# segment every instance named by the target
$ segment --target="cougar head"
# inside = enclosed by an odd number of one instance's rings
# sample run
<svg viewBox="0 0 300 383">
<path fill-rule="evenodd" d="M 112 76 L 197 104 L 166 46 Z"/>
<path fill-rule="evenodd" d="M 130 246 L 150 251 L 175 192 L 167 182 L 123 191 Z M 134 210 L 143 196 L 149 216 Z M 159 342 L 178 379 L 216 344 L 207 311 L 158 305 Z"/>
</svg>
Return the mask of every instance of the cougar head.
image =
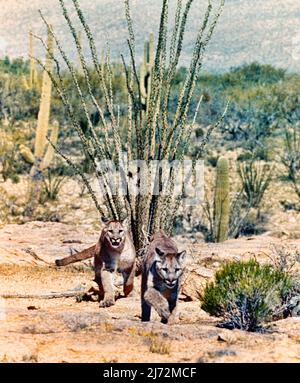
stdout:
<svg viewBox="0 0 300 383">
<path fill-rule="evenodd" d="M 104 218 L 102 218 L 102 222 L 105 224 L 104 228 L 102 232 L 103 238 L 113 249 L 119 249 L 124 245 L 126 234 L 126 230 L 125 226 L 126 224 L 125 220 L 121 221 L 108 220 Z"/>
<path fill-rule="evenodd" d="M 157 247 L 155 248 L 156 256 L 156 270 L 158 274 L 161 278 L 165 286 L 170 289 L 174 288 L 177 284 L 178 279 L 183 273 L 184 264 L 183 265 L 186 254 L 186 251 L 178 252 L 173 252 L 165 251 Z"/>
</svg>

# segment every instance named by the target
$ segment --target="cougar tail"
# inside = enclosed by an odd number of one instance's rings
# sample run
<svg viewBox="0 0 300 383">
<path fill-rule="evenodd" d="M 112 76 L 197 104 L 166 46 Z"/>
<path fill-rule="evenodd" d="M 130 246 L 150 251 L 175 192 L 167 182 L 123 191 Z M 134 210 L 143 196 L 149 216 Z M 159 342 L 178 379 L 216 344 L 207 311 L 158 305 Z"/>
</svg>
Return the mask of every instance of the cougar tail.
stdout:
<svg viewBox="0 0 300 383">
<path fill-rule="evenodd" d="M 56 259 L 55 262 L 56 266 L 65 266 L 69 264 L 77 262 L 90 258 L 94 256 L 95 250 L 96 245 L 93 245 L 93 246 L 80 252 L 76 253 L 64 258 L 60 259 Z"/>
</svg>

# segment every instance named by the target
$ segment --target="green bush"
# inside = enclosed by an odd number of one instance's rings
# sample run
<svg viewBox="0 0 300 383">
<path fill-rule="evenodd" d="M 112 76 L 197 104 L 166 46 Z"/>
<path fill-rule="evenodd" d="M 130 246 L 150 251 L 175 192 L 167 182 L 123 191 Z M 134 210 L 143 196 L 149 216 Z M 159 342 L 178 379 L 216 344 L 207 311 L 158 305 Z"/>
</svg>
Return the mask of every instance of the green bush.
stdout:
<svg viewBox="0 0 300 383">
<path fill-rule="evenodd" d="M 21 58 L 10 59 L 7 55 L 4 59 L 0 59 L 0 72 L 17 75 L 24 74 L 28 74 L 29 72 L 29 65 L 28 61 L 25 61 Z"/>
<path fill-rule="evenodd" d="M 242 188 L 244 197 L 248 204 L 252 207 L 259 208 L 261 204 L 266 191 L 269 186 L 271 182 L 274 169 L 267 164 L 263 164 L 251 160 L 238 165 L 238 174 L 242 183 Z"/>
<path fill-rule="evenodd" d="M 66 177 L 60 174 L 54 170 L 48 169 L 45 178 L 43 179 L 43 183 L 41 197 L 41 203 L 45 203 L 47 201 L 54 201 L 58 199 L 58 196 L 66 180 Z"/>
<path fill-rule="evenodd" d="M 250 331 L 256 331 L 261 329 L 262 323 L 275 319 L 282 316 L 284 312 L 293 287 L 292 279 L 284 272 L 277 269 L 270 265 L 261 265 L 253 260 L 245 262 L 231 262 L 224 265 L 222 269 L 216 273 L 215 281 L 208 284 L 202 296 L 202 309 L 212 315 L 223 318 L 223 322 L 219 325 L 231 329 L 235 328 Z"/>
</svg>

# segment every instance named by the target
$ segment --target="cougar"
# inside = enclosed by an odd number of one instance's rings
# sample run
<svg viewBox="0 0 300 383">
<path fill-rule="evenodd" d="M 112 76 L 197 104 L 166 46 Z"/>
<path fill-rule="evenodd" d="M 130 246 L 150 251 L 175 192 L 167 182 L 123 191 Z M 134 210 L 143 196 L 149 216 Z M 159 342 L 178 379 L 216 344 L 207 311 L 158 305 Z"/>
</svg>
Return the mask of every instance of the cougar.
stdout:
<svg viewBox="0 0 300 383">
<path fill-rule="evenodd" d="M 168 321 L 175 318 L 178 296 L 184 269 L 183 265 L 186 253 L 186 251 L 179 252 L 175 242 L 168 237 L 162 232 L 158 232 L 152 239 L 146 252 L 143 263 L 142 282 L 141 295 L 142 321 L 149 321 L 151 316 L 151 306 L 155 309 L 161 318 L 161 323 L 168 323 Z"/>
<path fill-rule="evenodd" d="M 133 289 L 135 272 L 135 259 L 136 255 L 134 246 L 129 232 L 125 228 L 125 222 L 102 219 L 105 225 L 98 240 L 97 244 L 85 250 L 62 259 L 55 260 L 56 266 L 62 266 L 94 257 L 95 279 L 99 287 L 101 303 L 100 301 L 100 307 L 108 307 L 114 305 L 115 301 L 114 283 L 115 271 L 122 273 L 123 279 L 123 287 L 124 295 L 128 296 Z"/>
</svg>

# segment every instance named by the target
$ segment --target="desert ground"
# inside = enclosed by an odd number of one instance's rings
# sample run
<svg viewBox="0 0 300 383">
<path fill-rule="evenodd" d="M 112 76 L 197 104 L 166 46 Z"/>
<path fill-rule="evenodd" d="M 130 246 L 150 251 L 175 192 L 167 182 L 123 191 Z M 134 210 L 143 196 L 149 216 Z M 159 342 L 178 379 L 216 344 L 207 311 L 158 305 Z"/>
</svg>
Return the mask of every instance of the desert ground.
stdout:
<svg viewBox="0 0 300 383">
<path fill-rule="evenodd" d="M 199 294 L 218 268 L 226 261 L 232 259 L 241 260 L 253 257 L 263 262 L 268 260 L 269 244 L 278 243 L 300 248 L 298 226 L 298 212 L 285 214 L 281 211 L 281 225 L 268 225 L 262 235 L 229 240 L 221 244 L 206 243 L 183 236 L 176 236 L 179 247 L 188 249 L 187 269 L 179 302 L 179 313 L 176 323 L 167 325 L 161 324 L 157 315 L 153 313 L 151 323 L 140 322 L 140 279 L 136 279 L 135 288 L 130 297 L 118 299 L 114 307 L 101 309 L 96 301 L 77 301 L 75 297 L 50 299 L 16 298 L 18 294 L 32 295 L 68 291 L 80 287 L 88 289 L 92 282 L 93 274 L 90 261 L 61 268 L 54 266 L 54 259 L 69 255 L 70 247 L 80 250 L 93 244 L 97 239 L 100 226 L 87 197 L 80 200 L 81 209 L 72 208 L 72 214 L 56 207 L 56 211 L 63 213 L 65 222 L 44 222 L 36 221 L 20 224 L 12 223 L 4 225 L 0 230 L 0 294 L 12 297 L 1 300 L 2 314 L 0 322 L 0 361 L 5 362 L 212 362 L 300 362 L 300 318 L 292 317 L 267 324 L 265 333 L 250 333 L 238 330 L 228 330 L 216 327 L 220 319 L 210 316 L 200 308 Z M 64 189 L 69 193 L 71 204 L 75 204 L 76 196 L 73 187 Z M 82 224 L 82 211 L 86 214 L 86 223 Z M 66 195 L 60 197 L 60 204 L 66 199 Z M 81 219 L 75 215 L 80 211 Z"/>
</svg>

